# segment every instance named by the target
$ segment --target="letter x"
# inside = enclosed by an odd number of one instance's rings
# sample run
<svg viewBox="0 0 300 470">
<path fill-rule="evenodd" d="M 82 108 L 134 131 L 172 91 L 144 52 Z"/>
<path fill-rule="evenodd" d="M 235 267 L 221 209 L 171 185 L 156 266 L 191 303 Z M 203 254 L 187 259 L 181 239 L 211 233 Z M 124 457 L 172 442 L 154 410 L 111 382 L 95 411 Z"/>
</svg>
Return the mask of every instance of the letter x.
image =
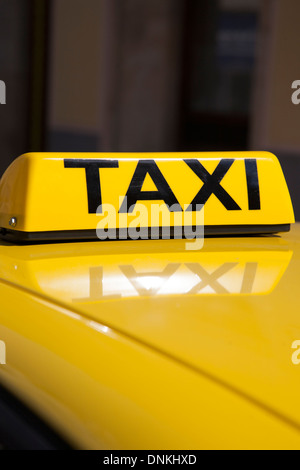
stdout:
<svg viewBox="0 0 300 470">
<path fill-rule="evenodd" d="M 187 294 L 196 294 L 200 292 L 204 287 L 209 286 L 218 294 L 225 294 L 230 292 L 226 289 L 217 281 L 220 277 L 226 273 L 239 263 L 225 263 L 217 269 L 217 270 L 210 274 L 198 263 L 184 263 L 200 280 L 197 285 L 194 286 Z"/>
<path fill-rule="evenodd" d="M 213 193 L 225 207 L 228 210 L 242 210 L 238 205 L 220 184 L 221 181 L 233 163 L 235 159 L 223 159 L 221 160 L 212 174 L 209 173 L 197 159 L 186 159 L 185 162 L 200 179 L 204 184 L 191 203 L 188 207 L 186 211 L 195 211 L 197 205 L 204 205 Z"/>
</svg>

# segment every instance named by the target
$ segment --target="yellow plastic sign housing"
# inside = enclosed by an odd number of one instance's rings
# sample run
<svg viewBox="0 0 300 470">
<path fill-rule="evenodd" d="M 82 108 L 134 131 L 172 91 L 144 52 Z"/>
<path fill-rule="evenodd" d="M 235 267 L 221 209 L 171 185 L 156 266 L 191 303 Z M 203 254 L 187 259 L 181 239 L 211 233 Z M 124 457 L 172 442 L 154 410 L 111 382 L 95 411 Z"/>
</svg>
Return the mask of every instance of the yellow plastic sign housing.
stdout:
<svg viewBox="0 0 300 470">
<path fill-rule="evenodd" d="M 2 238 L 14 241 L 31 242 L 52 240 L 99 239 L 99 228 L 106 233 L 114 233 L 116 238 L 127 238 L 126 230 L 131 227 L 149 230 L 155 228 L 162 229 L 167 226 L 171 228 L 170 237 L 180 238 L 176 229 L 185 226 L 195 227 L 200 224 L 204 226 L 204 235 L 264 234 L 288 231 L 295 220 L 290 196 L 280 164 L 273 154 L 266 152 L 214 152 L 204 153 L 28 153 L 17 158 L 4 173 L 0 183 L 0 228 Z"/>
</svg>

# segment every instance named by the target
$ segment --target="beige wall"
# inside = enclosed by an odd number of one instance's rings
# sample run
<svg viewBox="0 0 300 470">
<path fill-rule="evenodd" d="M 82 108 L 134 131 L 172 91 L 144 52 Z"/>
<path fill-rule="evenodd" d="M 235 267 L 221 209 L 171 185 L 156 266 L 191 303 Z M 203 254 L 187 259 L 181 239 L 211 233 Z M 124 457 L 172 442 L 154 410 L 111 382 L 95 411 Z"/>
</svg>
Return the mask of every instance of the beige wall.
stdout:
<svg viewBox="0 0 300 470">
<path fill-rule="evenodd" d="M 114 151 L 155 151 L 172 150 L 172 146 L 176 145 L 176 131 L 178 126 L 181 48 L 182 18 L 182 0 L 53 0 L 49 100 L 48 133 L 60 147 L 61 132 L 67 134 L 67 147 L 80 136 L 84 139 L 85 134 L 89 134 L 97 138 L 97 147 L 93 150 Z"/>
<path fill-rule="evenodd" d="M 50 63 L 49 106 L 48 126 L 53 129 L 61 128 L 65 130 L 75 130 L 91 132 L 98 132 L 99 122 L 99 101 L 101 82 L 100 57 L 99 51 L 101 34 L 101 16 L 102 0 L 54 0 L 52 12 L 51 51 Z"/>
<path fill-rule="evenodd" d="M 158 151 L 171 150 L 176 140 L 176 131 L 178 123 L 179 103 L 180 95 L 179 90 L 181 50 L 182 16 L 182 0 L 153 0 L 149 1 L 133 0 L 103 0 L 103 33 L 102 56 L 103 86 L 101 92 L 100 125 L 102 130 L 103 150 L 128 151 Z"/>
</svg>

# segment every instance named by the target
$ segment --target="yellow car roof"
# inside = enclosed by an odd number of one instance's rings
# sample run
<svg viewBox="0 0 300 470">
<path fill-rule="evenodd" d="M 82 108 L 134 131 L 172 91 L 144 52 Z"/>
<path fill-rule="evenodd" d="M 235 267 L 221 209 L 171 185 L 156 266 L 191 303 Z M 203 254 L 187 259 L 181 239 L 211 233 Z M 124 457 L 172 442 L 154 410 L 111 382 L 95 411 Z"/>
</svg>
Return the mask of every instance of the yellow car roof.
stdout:
<svg viewBox="0 0 300 470">
<path fill-rule="evenodd" d="M 235 152 L 171 154 L 27 154 L 16 159 L 0 180 L 0 385 L 17 397 L 73 447 L 89 449 L 143 449 L 300 448 L 300 410 L 298 405 L 300 346 L 299 297 L 300 226 L 296 224 L 288 234 L 294 215 L 290 196 L 278 159 L 268 152 Z M 187 240 L 193 228 L 201 229 L 193 240 Z M 166 228 L 170 239 L 160 240 Z"/>
<path fill-rule="evenodd" d="M 300 297 L 298 282 L 300 271 L 300 224 L 295 224 L 290 233 L 279 236 L 206 238 L 201 251 L 187 251 L 184 240 L 113 241 L 49 244 L 18 246 L 3 241 L 0 245 L 0 293 L 2 301 L 0 315 L 0 338 L 6 344 L 6 365 L 0 365 L 0 382 L 25 402 L 73 445 L 80 448 L 128 449 L 269 448 L 300 448 L 300 413 L 298 405 L 299 367 L 295 361 L 295 341 L 300 339 L 299 305 Z"/>
</svg>

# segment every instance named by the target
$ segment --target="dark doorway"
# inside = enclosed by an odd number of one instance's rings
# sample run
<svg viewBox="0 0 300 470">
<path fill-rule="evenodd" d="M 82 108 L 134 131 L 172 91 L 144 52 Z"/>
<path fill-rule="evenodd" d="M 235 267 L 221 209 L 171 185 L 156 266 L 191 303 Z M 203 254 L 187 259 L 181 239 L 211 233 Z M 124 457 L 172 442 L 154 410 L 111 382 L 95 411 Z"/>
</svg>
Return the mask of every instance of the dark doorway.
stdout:
<svg viewBox="0 0 300 470">
<path fill-rule="evenodd" d="M 242 1 L 206 0 L 188 0 L 185 4 L 185 28 L 183 53 L 182 82 L 182 107 L 180 133 L 180 150 L 212 151 L 217 150 L 246 150 L 248 146 L 248 134 L 250 118 L 250 109 L 252 89 L 252 77 L 254 71 L 258 16 L 258 10 L 254 3 Z"/>
</svg>

